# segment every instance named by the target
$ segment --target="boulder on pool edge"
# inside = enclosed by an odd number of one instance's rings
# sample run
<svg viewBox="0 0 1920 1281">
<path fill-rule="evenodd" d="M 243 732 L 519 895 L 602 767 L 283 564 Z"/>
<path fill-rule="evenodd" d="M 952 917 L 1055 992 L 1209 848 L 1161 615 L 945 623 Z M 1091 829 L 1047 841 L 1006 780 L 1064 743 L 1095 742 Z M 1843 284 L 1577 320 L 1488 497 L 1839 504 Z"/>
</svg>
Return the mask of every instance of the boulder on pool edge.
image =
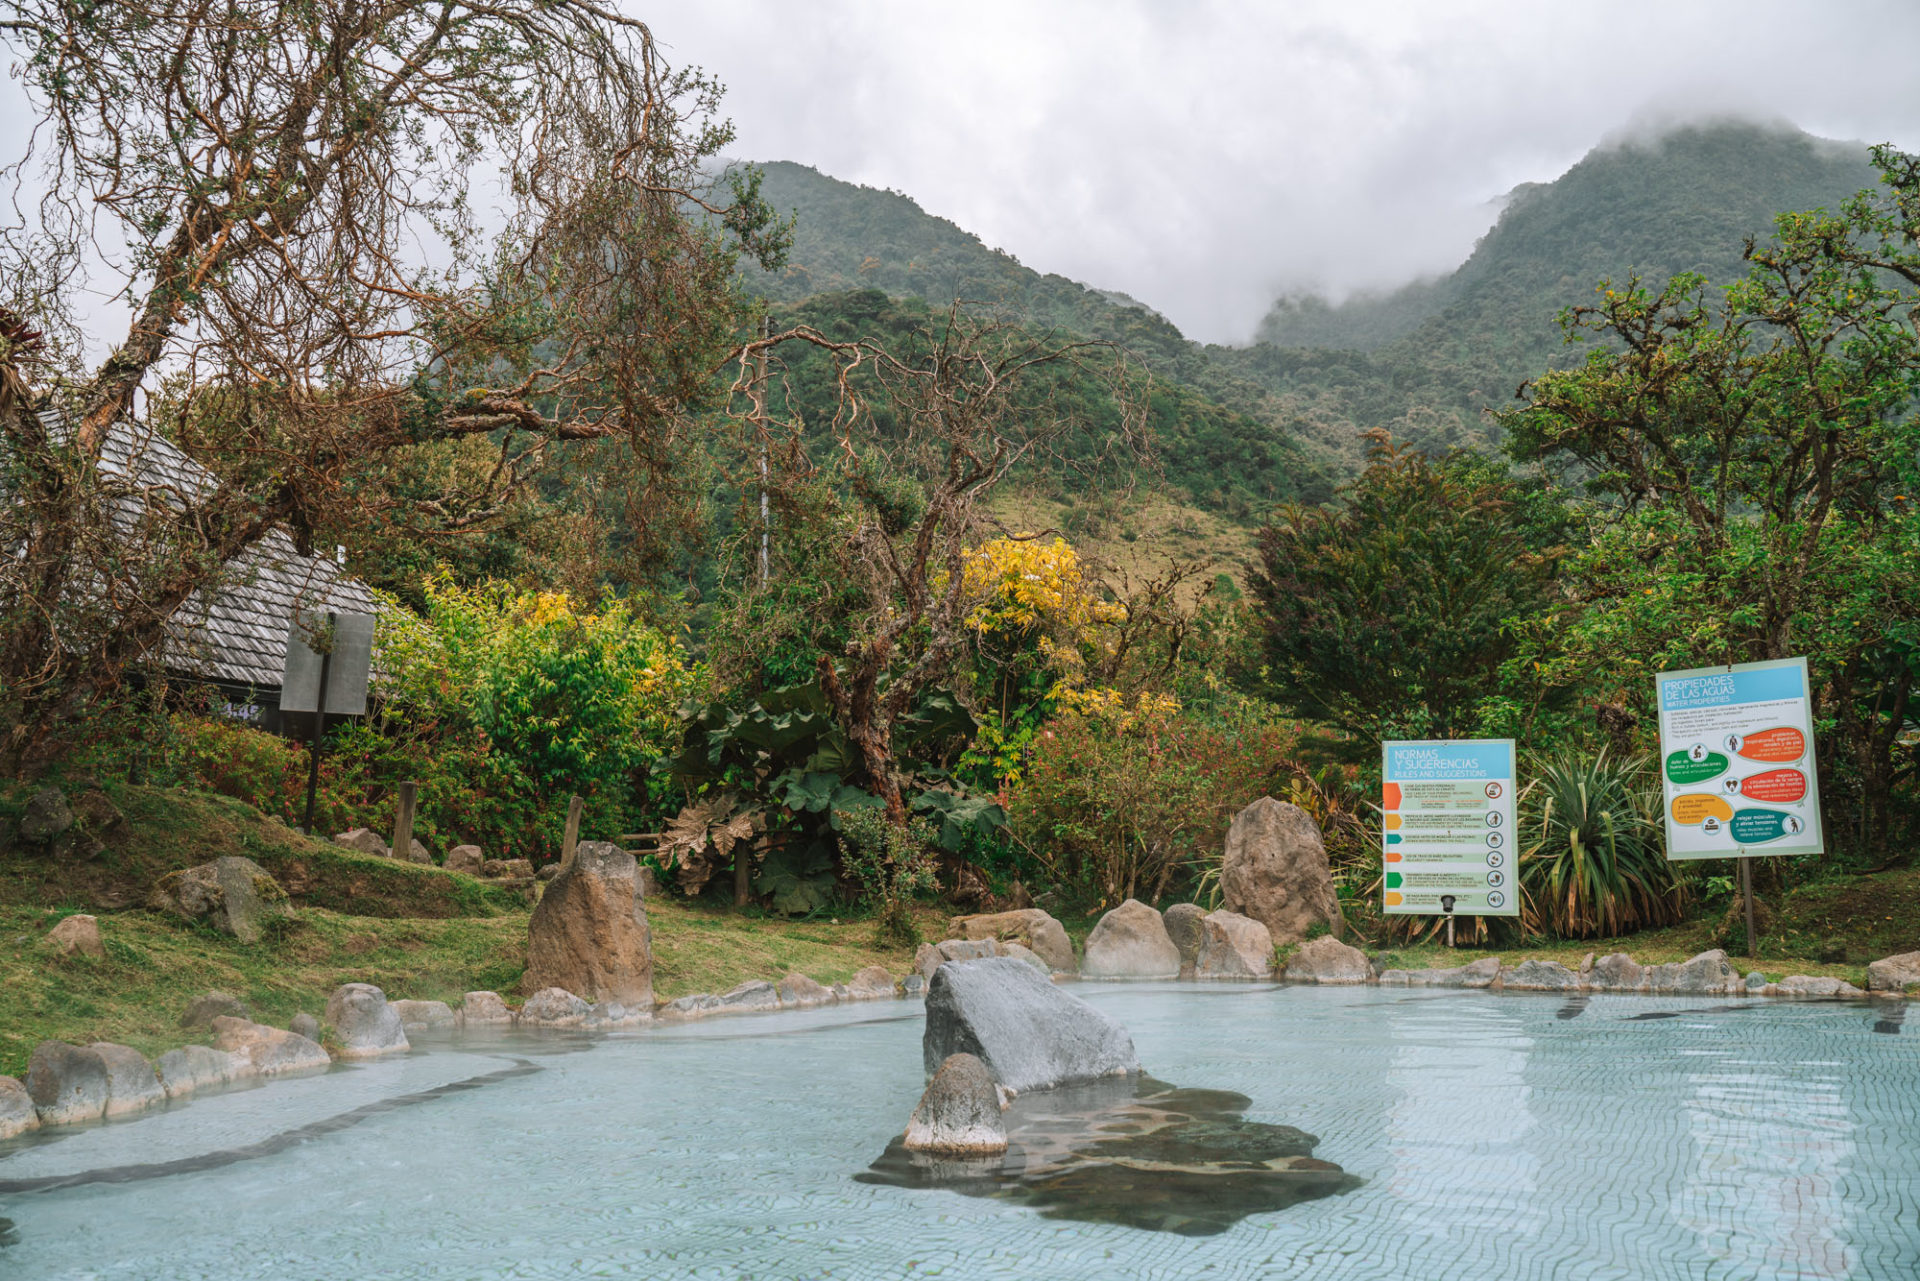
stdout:
<svg viewBox="0 0 1920 1281">
<path fill-rule="evenodd" d="M 273 1076 L 331 1066 L 331 1058 L 316 1041 L 296 1033 L 229 1016 L 214 1018 L 214 1049 L 234 1055 L 235 1079 L 256 1076 Z"/>
<path fill-rule="evenodd" d="M 1047 912 L 1036 907 L 996 913 L 954 917 L 949 926 L 951 937 L 968 940 L 990 939 L 1019 943 L 1041 958 L 1055 973 L 1075 973 L 1076 961 L 1071 942 L 1062 924 Z"/>
<path fill-rule="evenodd" d="M 370 1058 L 410 1049 L 401 1015 L 387 1000 L 382 989 L 370 984 L 350 983 L 339 986 L 330 996 L 326 1008 L 326 1017 L 341 1045 L 340 1057 L 348 1059 Z"/>
<path fill-rule="evenodd" d="M 31 1096 L 23 1084 L 14 1078 L 0 1075 L 0 1140 L 9 1139 L 39 1126 L 39 1118 Z"/>
<path fill-rule="evenodd" d="M 36 1046 L 31 1055 L 25 1084 L 41 1124 L 54 1125 L 96 1120 L 106 1113 L 111 1076 L 106 1061 L 96 1050 L 56 1041 L 45 1041 Z"/>
<path fill-rule="evenodd" d="M 1202 923 L 1209 914 L 1195 903 L 1180 903 L 1169 906 L 1162 914 L 1163 924 L 1180 957 L 1182 977 L 1191 977 L 1196 967 L 1204 931 Z"/>
<path fill-rule="evenodd" d="M 997 1088 L 985 1064 L 976 1055 L 961 1053 L 948 1057 L 935 1073 L 911 1117 L 903 1143 L 909 1150 L 951 1155 L 989 1155 L 1007 1151 L 1008 1135 Z"/>
<path fill-rule="evenodd" d="M 1181 957 L 1158 911 L 1139 900 L 1130 899 L 1103 915 L 1087 938 L 1081 974 L 1090 978 L 1137 979 L 1176 979 L 1181 969 Z"/>
<path fill-rule="evenodd" d="M 1139 1063 L 1130 1035 L 1117 1021 L 1061 990 L 1028 963 L 1009 956 L 947 963 L 935 971 L 928 990 L 922 1060 L 930 1077 L 955 1053 L 979 1057 L 997 1083 L 1022 1093 L 1139 1072 Z"/>
<path fill-rule="evenodd" d="M 1920 951 L 1893 955 L 1870 963 L 1867 968 L 1867 987 L 1870 992 L 1904 993 L 1920 986 Z"/>
<path fill-rule="evenodd" d="M 1292 982 L 1309 982 L 1327 984 L 1365 984 L 1373 978 L 1371 964 L 1362 952 L 1328 934 L 1308 941 L 1289 960 L 1285 973 L 1286 979 Z"/>
<path fill-rule="evenodd" d="M 1274 947 L 1270 932 L 1259 921 L 1222 909 L 1206 916 L 1201 920 L 1202 936 L 1195 963 L 1194 974 L 1199 978 L 1267 979 L 1271 977 L 1274 966 Z"/>
<path fill-rule="evenodd" d="M 1344 926 L 1320 830 L 1308 813 L 1292 804 L 1262 796 L 1235 816 L 1227 835 L 1220 880 L 1225 908 L 1266 924 L 1276 944 L 1300 943 L 1316 925 L 1324 925 L 1337 936 Z"/>
<path fill-rule="evenodd" d="M 650 928 L 639 891 L 637 862 L 632 854 L 609 842 L 581 842 L 572 861 L 547 886 L 530 920 L 528 962 L 522 989 L 530 993 L 558 987 L 594 1003 L 615 1002 L 634 1008 L 652 1009 L 653 994 Z"/>
</svg>

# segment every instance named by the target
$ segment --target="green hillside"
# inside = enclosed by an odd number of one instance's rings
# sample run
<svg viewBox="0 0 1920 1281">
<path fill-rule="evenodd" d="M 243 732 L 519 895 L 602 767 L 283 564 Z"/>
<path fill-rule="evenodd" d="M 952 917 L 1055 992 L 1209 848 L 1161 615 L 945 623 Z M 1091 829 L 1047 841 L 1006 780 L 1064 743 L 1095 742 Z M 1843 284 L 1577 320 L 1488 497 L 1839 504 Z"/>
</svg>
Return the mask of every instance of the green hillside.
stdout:
<svg viewBox="0 0 1920 1281">
<path fill-rule="evenodd" d="M 1724 281 L 1739 273 L 1745 237 L 1767 234 L 1774 213 L 1834 204 L 1873 181 L 1864 145 L 1828 142 L 1784 127 L 1719 122 L 1597 148 L 1557 180 L 1519 187 L 1467 262 L 1445 277 L 1333 306 L 1311 297 L 1280 300 L 1249 347 L 1199 346 L 1158 313 L 1126 297 L 1034 271 L 899 193 L 851 185 L 790 162 L 767 164 L 764 191 L 775 208 L 796 215 L 795 245 L 782 273 L 758 273 L 751 285 L 777 302 L 796 303 L 815 294 L 865 289 L 939 304 L 958 296 L 1002 309 L 1030 325 L 1121 343 L 1142 357 L 1165 381 L 1190 389 L 1209 416 L 1273 433 L 1274 457 L 1343 472 L 1361 457 L 1361 433 L 1376 426 L 1431 447 L 1491 444 L 1484 409 L 1506 404 L 1523 378 L 1576 356 L 1562 345 L 1555 317 L 1562 307 L 1583 301 L 1602 277 L 1659 279 L 1690 269 Z M 1297 493 L 1317 488 L 1308 477 L 1261 478 L 1222 487 L 1193 482 L 1221 456 L 1196 455 L 1179 471 L 1190 492 Z M 1230 455 L 1243 465 L 1250 456 L 1238 447 Z"/>
<path fill-rule="evenodd" d="M 1484 438 L 1483 408 L 1506 404 L 1521 381 L 1549 365 L 1579 358 L 1563 345 L 1555 319 L 1561 308 L 1587 301 L 1600 278 L 1662 280 L 1681 271 L 1699 271 L 1716 281 L 1729 281 L 1743 271 L 1742 252 L 1747 236 L 1766 237 L 1777 212 L 1835 205 L 1875 180 L 1864 145 L 1829 142 L 1792 130 L 1722 122 L 1676 130 L 1661 138 L 1599 147 L 1557 180 L 1516 189 L 1499 219 L 1464 265 L 1444 278 L 1336 308 L 1297 298 L 1285 300 L 1267 317 L 1252 348 L 1209 348 L 1213 357 L 1291 400 L 1322 439 L 1338 438 L 1347 424 L 1380 425 L 1425 443 L 1474 443 Z"/>
</svg>

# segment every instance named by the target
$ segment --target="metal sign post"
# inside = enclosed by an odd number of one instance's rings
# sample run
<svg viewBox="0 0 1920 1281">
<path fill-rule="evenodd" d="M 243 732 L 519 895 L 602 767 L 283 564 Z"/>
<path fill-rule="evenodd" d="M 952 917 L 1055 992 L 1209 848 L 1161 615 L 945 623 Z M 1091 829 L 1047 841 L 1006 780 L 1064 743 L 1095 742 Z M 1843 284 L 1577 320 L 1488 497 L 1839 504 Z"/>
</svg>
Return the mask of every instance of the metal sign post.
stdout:
<svg viewBox="0 0 1920 1281">
<path fill-rule="evenodd" d="M 328 610 L 324 629 L 317 631 L 304 624 L 297 613 L 290 621 L 280 703 L 281 712 L 313 712 L 314 720 L 303 831 L 312 836 L 325 723 L 328 715 L 353 716 L 365 714 L 375 621 L 372 615 L 342 614 Z"/>
<path fill-rule="evenodd" d="M 1758 855 L 1824 853 L 1807 668 L 1804 658 L 1659 673 L 1656 678 L 1667 855 L 1669 860 L 1732 858 L 1738 861 L 1749 957 L 1758 953 L 1750 860 Z"/>
</svg>

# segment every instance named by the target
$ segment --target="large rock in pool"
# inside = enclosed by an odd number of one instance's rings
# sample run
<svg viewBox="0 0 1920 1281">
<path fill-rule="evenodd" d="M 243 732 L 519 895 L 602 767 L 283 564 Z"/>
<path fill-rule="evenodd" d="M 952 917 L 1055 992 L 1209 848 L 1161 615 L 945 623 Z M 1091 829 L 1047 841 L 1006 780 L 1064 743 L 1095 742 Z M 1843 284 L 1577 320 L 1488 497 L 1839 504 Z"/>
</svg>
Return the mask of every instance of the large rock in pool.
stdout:
<svg viewBox="0 0 1920 1281">
<path fill-rule="evenodd" d="M 1007 1130 L 994 1081 L 985 1064 L 976 1056 L 964 1053 L 951 1056 L 942 1063 L 912 1114 L 903 1142 L 909 1150 L 958 1155 L 980 1155 L 1004 1152 L 1008 1146 Z"/>
<path fill-rule="evenodd" d="M 1055 986 L 1032 966 L 1012 957 L 948 963 L 935 971 L 927 995 L 923 1058 L 930 1076 L 955 1053 L 977 1056 L 999 1084 L 1023 1092 L 1139 1072 L 1139 1062 L 1130 1036 L 1121 1024 Z"/>
<path fill-rule="evenodd" d="M 1274 964 L 1274 948 L 1269 930 L 1257 920 L 1221 909 L 1202 918 L 1202 938 L 1195 964 L 1195 976 L 1201 978 L 1242 978 L 1263 979 L 1271 977 Z"/>
<path fill-rule="evenodd" d="M 1088 978 L 1153 979 L 1178 977 L 1181 967 L 1180 953 L 1169 935 L 1159 912 L 1145 904 L 1130 898 L 1101 918 L 1087 939 L 1082 972 Z"/>
<path fill-rule="evenodd" d="M 1264 796 L 1241 811 L 1230 825 L 1220 874 L 1225 908 L 1266 924 L 1276 945 L 1303 941 L 1315 925 L 1325 925 L 1337 935 L 1343 924 L 1329 864 L 1318 826 L 1305 811 L 1292 804 Z"/>
<path fill-rule="evenodd" d="M 410 1049 L 401 1013 L 390 1004 L 380 988 L 366 983 L 348 983 L 336 988 L 328 999 L 326 1017 L 341 1045 L 340 1057 L 347 1059 L 371 1058 Z"/>
<path fill-rule="evenodd" d="M 1047 912 L 1036 907 L 997 913 L 956 917 L 950 924 L 951 936 L 966 940 L 993 939 L 1019 943 L 1040 957 L 1055 972 L 1073 974 L 1077 965 L 1071 942 L 1062 924 Z"/>
<path fill-rule="evenodd" d="M 652 964 L 649 926 L 637 885 L 637 864 L 633 855 L 608 842 L 581 842 L 572 861 L 548 885 L 530 920 L 528 964 L 522 989 L 531 993 L 556 986 L 594 1003 L 611 1002 L 650 1010 L 653 1003 Z"/>
<path fill-rule="evenodd" d="M 152 907 L 177 913 L 191 920 L 203 920 L 247 943 L 260 941 L 267 921 L 288 914 L 287 894 L 268 873 L 249 858 L 226 856 L 205 864 L 168 874 L 157 883 L 148 901 Z"/>
</svg>

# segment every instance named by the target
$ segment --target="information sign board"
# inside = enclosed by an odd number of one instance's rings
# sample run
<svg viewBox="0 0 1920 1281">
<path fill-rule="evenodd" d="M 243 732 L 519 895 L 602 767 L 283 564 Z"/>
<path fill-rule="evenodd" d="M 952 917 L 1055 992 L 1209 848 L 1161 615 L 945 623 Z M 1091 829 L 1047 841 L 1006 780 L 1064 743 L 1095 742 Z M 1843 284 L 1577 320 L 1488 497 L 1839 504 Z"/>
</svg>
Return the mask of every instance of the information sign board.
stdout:
<svg viewBox="0 0 1920 1281">
<path fill-rule="evenodd" d="M 1515 862 L 1515 747 L 1512 739 L 1392 742 L 1384 743 L 1383 793 L 1384 911 L 1388 914 L 1420 914 L 1518 916 Z"/>
<path fill-rule="evenodd" d="M 1661 673 L 1656 677 L 1664 806 L 1668 856 L 1672 860 L 1820 853 L 1824 851 L 1812 731 L 1810 690 L 1804 658 Z"/>
<path fill-rule="evenodd" d="M 356 716 L 365 714 L 375 622 L 373 615 L 337 613 L 322 617 L 316 629 L 313 620 L 295 616 L 290 623 L 279 708 L 286 712 L 313 712 L 322 708 L 321 677 L 325 668 L 324 712 L 328 715 Z M 309 641 L 331 638 L 332 648 L 326 662 Z M 330 616 L 332 629 L 328 634 L 325 624 Z M 323 635 L 314 637 L 314 629 Z"/>
</svg>

